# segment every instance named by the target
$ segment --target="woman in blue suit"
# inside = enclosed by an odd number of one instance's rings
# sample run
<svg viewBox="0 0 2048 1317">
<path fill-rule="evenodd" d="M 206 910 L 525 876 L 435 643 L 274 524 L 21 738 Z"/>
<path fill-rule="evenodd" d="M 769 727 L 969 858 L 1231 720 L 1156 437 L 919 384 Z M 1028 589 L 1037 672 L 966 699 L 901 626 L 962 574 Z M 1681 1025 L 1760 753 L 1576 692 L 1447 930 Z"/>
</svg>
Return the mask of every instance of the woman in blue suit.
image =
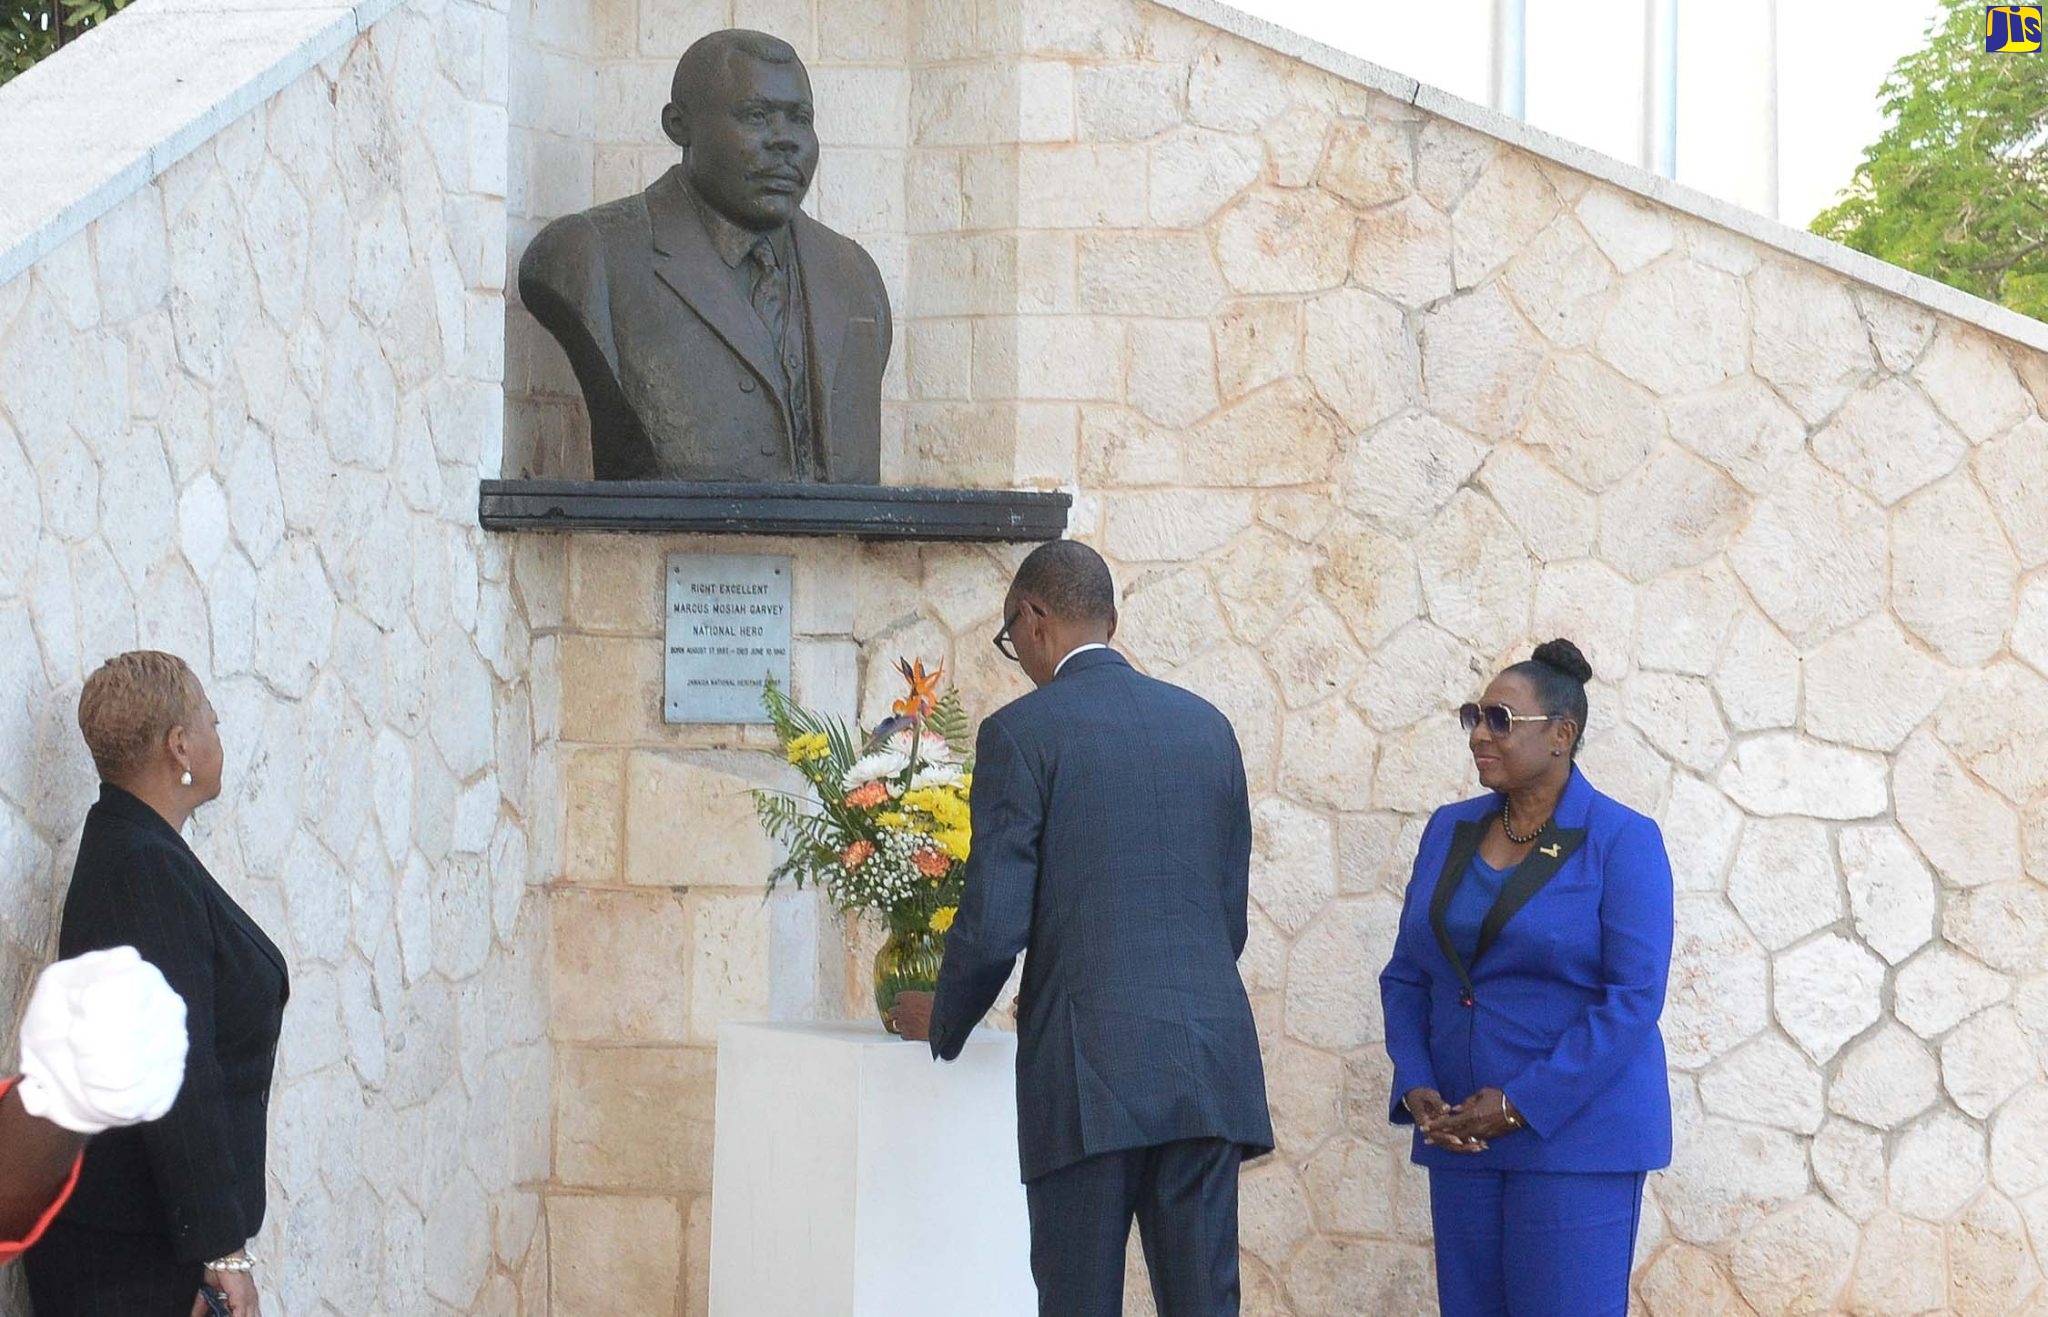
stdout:
<svg viewBox="0 0 2048 1317">
<path fill-rule="evenodd" d="M 1673 933 L 1672 878 L 1657 824 L 1595 790 L 1573 763 L 1586 720 L 1589 665 L 1571 641 L 1553 640 L 1502 673 L 1459 714 L 1485 795 L 1438 809 L 1423 834 L 1391 959 L 1380 978 L 1387 1047 L 1394 1066 L 1391 1119 L 1417 1125 L 1412 1159 L 1429 1170 L 1440 1304 L 1445 1317 L 1591 1317 L 1624 1313 L 1644 1177 L 1671 1160 L 1671 1115 L 1660 1028 Z"/>
</svg>

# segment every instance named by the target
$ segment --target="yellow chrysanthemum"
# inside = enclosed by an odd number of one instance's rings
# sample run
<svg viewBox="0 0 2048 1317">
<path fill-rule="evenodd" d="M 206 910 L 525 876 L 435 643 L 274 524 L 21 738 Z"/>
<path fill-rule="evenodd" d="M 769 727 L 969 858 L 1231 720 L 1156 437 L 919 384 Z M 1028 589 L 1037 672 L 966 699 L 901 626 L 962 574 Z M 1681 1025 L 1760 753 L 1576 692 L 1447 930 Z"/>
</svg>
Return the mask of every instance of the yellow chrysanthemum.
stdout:
<svg viewBox="0 0 2048 1317">
<path fill-rule="evenodd" d="M 921 788 L 905 793 L 902 803 L 905 808 L 929 816 L 942 829 L 966 829 L 972 813 L 956 785 L 949 786 Z"/>
<path fill-rule="evenodd" d="M 830 739 L 823 733 L 810 733 L 794 737 L 785 748 L 788 762 L 794 765 L 815 762 L 830 756 Z"/>
<path fill-rule="evenodd" d="M 900 829 L 909 826 L 909 821 L 906 815 L 901 812 L 890 811 L 876 815 L 876 820 L 879 826 L 886 828 Z"/>
<path fill-rule="evenodd" d="M 950 931 L 957 914 L 957 907 L 948 906 L 940 908 L 933 913 L 929 922 L 931 930 L 937 933 L 944 934 Z"/>
<path fill-rule="evenodd" d="M 949 856 L 958 861 L 964 861 L 969 858 L 971 839 L 971 831 L 963 827 L 942 830 L 934 835 L 934 839 Z"/>
</svg>

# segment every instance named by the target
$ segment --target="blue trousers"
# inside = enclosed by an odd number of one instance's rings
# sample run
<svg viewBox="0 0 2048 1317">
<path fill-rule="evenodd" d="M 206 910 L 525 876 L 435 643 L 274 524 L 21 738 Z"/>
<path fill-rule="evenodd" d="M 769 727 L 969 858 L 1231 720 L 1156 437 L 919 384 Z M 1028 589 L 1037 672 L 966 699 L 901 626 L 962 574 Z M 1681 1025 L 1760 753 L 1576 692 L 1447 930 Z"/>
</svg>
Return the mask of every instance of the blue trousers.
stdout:
<svg viewBox="0 0 2048 1317">
<path fill-rule="evenodd" d="M 1159 1317 L 1238 1317 L 1240 1298 L 1237 1206 L 1241 1146 L 1220 1139 L 1197 1139 L 1098 1155 L 1026 1183 L 1031 1233 L 1031 1264 L 1038 1291 L 1040 1317 L 1122 1317 L 1126 1245 L 1136 1217 Z"/>
<path fill-rule="evenodd" d="M 1431 1169 L 1429 1173 L 1441 1317 L 1625 1317 L 1644 1177 L 1642 1173 L 1559 1173 Z"/>
</svg>

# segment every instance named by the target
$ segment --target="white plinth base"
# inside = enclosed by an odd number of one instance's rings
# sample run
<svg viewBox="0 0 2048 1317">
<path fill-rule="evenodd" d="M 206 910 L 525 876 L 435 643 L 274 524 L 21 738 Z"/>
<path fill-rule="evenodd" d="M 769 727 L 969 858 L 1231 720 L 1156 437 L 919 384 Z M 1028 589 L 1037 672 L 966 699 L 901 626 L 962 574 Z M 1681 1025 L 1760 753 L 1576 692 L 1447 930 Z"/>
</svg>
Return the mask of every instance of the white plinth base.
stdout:
<svg viewBox="0 0 2048 1317">
<path fill-rule="evenodd" d="M 957 1063 L 937 1065 L 925 1046 L 893 1039 L 876 1024 L 727 1024 L 719 1031 L 710 1280 L 711 1317 L 1028 1317 L 1035 1312 L 1025 1197 L 1018 1176 L 1014 1090 L 1015 1037 L 998 1031 L 977 1031 Z"/>
</svg>

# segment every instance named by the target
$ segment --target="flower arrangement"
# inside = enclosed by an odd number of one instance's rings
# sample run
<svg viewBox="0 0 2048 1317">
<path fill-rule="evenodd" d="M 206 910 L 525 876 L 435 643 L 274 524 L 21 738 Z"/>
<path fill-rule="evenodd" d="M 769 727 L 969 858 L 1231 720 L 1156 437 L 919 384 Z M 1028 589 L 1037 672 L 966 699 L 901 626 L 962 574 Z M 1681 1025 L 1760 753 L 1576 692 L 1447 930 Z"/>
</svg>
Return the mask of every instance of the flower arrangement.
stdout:
<svg viewBox="0 0 2048 1317">
<path fill-rule="evenodd" d="M 909 691 L 892 705 L 892 715 L 857 743 L 855 729 L 794 704 L 771 682 L 762 697 L 784 756 L 808 784 L 803 794 L 757 788 L 753 795 L 757 814 L 767 833 L 786 847 L 787 856 L 769 875 L 770 890 L 783 882 L 822 888 L 843 913 L 872 912 L 886 921 L 891 933 L 876 961 L 876 1001 L 885 1018 L 900 991 L 933 989 L 945 936 L 956 915 L 971 838 L 968 798 L 972 783 L 970 724 L 955 690 L 938 691 L 944 668 L 927 671 L 922 662 L 897 661 Z"/>
</svg>

